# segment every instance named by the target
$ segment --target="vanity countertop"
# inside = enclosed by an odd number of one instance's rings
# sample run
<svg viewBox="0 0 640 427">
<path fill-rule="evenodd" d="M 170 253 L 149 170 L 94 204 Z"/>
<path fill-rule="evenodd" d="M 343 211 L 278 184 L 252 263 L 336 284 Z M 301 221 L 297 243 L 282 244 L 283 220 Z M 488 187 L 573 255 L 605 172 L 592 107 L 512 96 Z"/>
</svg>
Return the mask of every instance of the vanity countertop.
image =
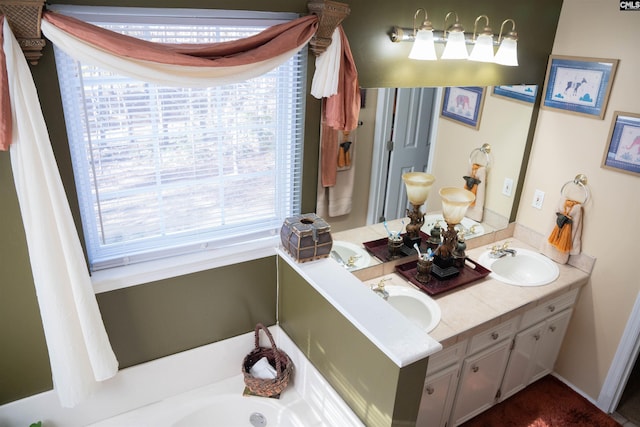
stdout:
<svg viewBox="0 0 640 427">
<path fill-rule="evenodd" d="M 452 291 L 432 297 L 439 304 L 442 314 L 440 324 L 428 334 L 445 347 L 474 335 L 481 330 L 498 324 L 516 316 L 563 293 L 581 287 L 587 283 L 589 274 L 570 265 L 558 265 L 560 272 L 558 279 L 548 285 L 528 287 L 508 285 L 488 276 L 483 279 Z M 388 278 L 387 285 L 415 286 L 397 273 L 390 273 L 383 276 L 363 281 L 368 286 L 376 284 L 383 278 Z M 514 238 L 510 238 L 503 241 L 495 242 L 501 244 L 509 240 L 509 247 L 516 249 L 521 248 L 535 251 L 535 248 Z M 491 244 L 477 247 L 467 251 L 467 257 L 476 261 L 484 251 L 490 249 Z"/>
</svg>

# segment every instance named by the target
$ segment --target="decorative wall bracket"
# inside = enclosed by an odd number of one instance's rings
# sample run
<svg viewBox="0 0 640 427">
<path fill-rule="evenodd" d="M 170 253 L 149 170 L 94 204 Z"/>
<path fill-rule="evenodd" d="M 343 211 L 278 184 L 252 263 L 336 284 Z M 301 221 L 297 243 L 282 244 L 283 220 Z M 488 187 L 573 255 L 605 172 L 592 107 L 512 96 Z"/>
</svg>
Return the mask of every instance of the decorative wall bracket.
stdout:
<svg viewBox="0 0 640 427">
<path fill-rule="evenodd" d="M 347 4 L 328 0 L 313 0 L 308 2 L 307 6 L 310 13 L 318 16 L 318 28 L 316 33 L 310 42 L 311 50 L 314 55 L 318 56 L 324 52 L 331 43 L 332 39 L 332 35 L 337 26 L 349 15 L 350 9 Z"/>
<path fill-rule="evenodd" d="M 4 14 L 11 28 L 11 29 L 24 53 L 27 61 L 35 66 L 42 55 L 41 51 L 45 45 L 45 41 L 41 36 L 40 24 L 45 0 L 0 0 L 0 14 Z"/>
</svg>

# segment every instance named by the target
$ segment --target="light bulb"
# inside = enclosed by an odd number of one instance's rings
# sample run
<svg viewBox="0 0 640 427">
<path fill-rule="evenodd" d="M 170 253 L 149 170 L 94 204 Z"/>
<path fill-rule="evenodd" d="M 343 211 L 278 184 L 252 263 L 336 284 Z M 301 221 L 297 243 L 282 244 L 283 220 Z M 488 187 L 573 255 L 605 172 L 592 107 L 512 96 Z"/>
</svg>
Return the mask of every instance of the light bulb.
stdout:
<svg viewBox="0 0 640 427">
<path fill-rule="evenodd" d="M 517 40 L 513 38 L 505 37 L 502 41 L 494 59 L 495 63 L 508 66 L 518 66 L 517 51 Z"/>
<path fill-rule="evenodd" d="M 437 60 L 435 49 L 433 33 L 433 30 L 421 29 L 417 31 L 416 37 L 409 55 L 409 59 L 422 60 Z"/>
<path fill-rule="evenodd" d="M 473 49 L 468 59 L 470 60 L 484 62 L 494 62 L 493 41 L 493 36 L 486 34 L 480 34 L 477 38 Z"/>
<path fill-rule="evenodd" d="M 441 57 L 443 59 L 467 59 L 468 55 L 466 48 L 465 40 L 463 31 L 450 31 L 447 36 L 447 40 L 445 48 L 443 53 Z"/>
</svg>

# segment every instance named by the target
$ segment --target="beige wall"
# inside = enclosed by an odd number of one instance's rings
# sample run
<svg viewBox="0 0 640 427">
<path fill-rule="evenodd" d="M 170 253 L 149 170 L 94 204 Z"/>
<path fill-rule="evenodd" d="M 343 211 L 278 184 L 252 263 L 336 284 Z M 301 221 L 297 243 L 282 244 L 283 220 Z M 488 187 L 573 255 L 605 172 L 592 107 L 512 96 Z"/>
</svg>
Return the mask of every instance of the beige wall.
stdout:
<svg viewBox="0 0 640 427">
<path fill-rule="evenodd" d="M 583 252 L 597 258 L 590 282 L 581 294 L 556 367 L 558 373 L 593 398 L 597 398 L 610 366 L 640 286 L 637 270 L 636 246 L 640 238 L 639 218 L 640 210 L 640 177 L 600 168 L 614 110 L 640 113 L 639 85 L 640 61 L 638 41 L 640 37 L 640 12 L 618 12 L 618 2 L 601 0 L 565 0 L 563 6 L 553 50 L 553 54 L 590 57 L 613 58 L 620 60 L 604 120 L 594 119 L 542 109 L 538 121 L 526 179 L 517 218 L 518 222 L 544 234 L 550 232 L 549 223 L 554 217 L 562 185 L 580 172 L 587 175 L 592 196 L 585 208 L 583 235 Z M 531 208 L 531 202 L 535 189 L 545 190 L 546 196 L 542 210 Z"/>
<path fill-rule="evenodd" d="M 460 187 L 464 185 L 463 176 L 467 174 L 469 166 L 469 157 L 472 151 L 487 143 L 492 146 L 491 157 L 491 164 L 486 181 L 487 188 L 485 206 L 490 206 L 492 211 L 505 218 L 510 218 L 515 190 L 520 172 L 522 159 L 530 123 L 533 105 L 498 97 L 491 95 L 492 87 L 487 87 L 480 124 L 477 130 L 443 118 L 439 118 L 432 172 L 437 178 L 428 201 L 429 210 L 441 210 L 441 202 L 438 193 L 439 188 L 451 186 Z M 502 185 L 506 176 L 514 180 L 514 189 L 510 198 L 502 194 Z"/>
</svg>

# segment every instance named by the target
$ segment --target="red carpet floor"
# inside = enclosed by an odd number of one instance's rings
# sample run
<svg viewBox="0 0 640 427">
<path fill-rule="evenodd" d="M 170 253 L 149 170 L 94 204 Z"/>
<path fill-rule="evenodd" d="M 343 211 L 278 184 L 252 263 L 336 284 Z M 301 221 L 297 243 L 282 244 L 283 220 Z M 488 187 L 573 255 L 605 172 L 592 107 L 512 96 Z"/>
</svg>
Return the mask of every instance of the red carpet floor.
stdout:
<svg viewBox="0 0 640 427">
<path fill-rule="evenodd" d="M 621 425 L 555 377 L 549 375 L 542 378 L 531 385 L 462 425 L 462 427 L 555 427 L 568 426 L 591 427 L 617 427 Z"/>
</svg>

